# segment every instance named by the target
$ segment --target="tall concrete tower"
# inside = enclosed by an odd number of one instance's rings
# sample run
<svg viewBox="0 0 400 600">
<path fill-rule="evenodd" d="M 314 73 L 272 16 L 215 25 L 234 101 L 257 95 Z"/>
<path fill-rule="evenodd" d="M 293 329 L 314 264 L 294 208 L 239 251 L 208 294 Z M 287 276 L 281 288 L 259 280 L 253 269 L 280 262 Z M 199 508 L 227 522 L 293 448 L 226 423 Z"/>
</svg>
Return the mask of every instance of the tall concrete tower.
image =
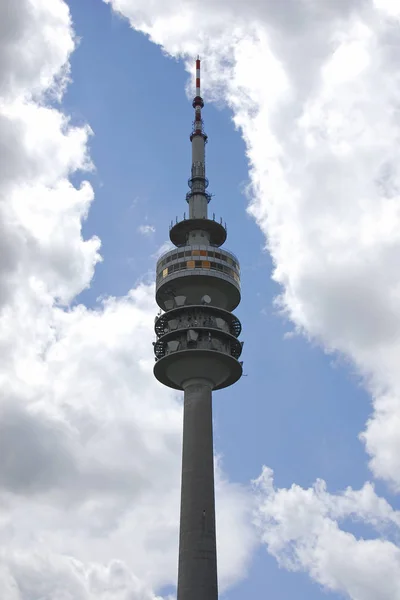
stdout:
<svg viewBox="0 0 400 600">
<path fill-rule="evenodd" d="M 189 217 L 170 225 L 170 240 L 176 247 L 159 258 L 156 269 L 156 300 L 161 310 L 155 321 L 156 341 L 154 345 L 156 360 L 154 371 L 155 377 L 165 385 L 184 392 L 184 412 L 178 586 L 177 600 L 214 600 L 218 599 L 214 482 L 212 415 L 212 391 L 222 389 L 235 383 L 242 376 L 242 364 L 239 360 L 243 344 L 238 340 L 241 330 L 240 320 L 231 313 L 240 303 L 240 271 L 238 259 L 230 252 L 221 248 L 227 237 L 226 225 L 208 217 L 208 205 L 212 196 L 207 192 L 208 182 L 205 172 L 205 147 L 207 136 L 204 131 L 201 110 L 204 105 L 200 90 L 200 59 L 196 60 L 196 93 L 193 103 L 195 115 L 191 136 L 192 152 L 191 176 L 188 182 L 190 190 L 185 196 L 189 207 Z"/>
</svg>

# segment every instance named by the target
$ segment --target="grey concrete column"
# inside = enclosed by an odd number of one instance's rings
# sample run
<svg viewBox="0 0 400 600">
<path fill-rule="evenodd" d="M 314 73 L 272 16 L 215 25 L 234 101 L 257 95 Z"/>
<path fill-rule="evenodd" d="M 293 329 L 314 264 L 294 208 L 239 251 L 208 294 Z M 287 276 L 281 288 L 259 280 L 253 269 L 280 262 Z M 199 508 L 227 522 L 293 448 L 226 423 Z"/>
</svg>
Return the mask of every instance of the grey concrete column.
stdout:
<svg viewBox="0 0 400 600">
<path fill-rule="evenodd" d="M 207 380 L 197 379 L 186 382 L 184 386 L 184 412 L 181 505 L 178 586 L 177 600 L 218 600 L 215 513 L 212 414 L 212 385 Z"/>
</svg>

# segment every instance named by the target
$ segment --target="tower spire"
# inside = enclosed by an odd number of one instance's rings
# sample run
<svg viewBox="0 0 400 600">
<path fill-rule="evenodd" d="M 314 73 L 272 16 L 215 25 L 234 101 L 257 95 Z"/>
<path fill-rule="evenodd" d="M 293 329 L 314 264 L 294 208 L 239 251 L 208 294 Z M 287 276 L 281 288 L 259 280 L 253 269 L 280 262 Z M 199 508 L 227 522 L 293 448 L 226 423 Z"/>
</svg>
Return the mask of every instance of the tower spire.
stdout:
<svg viewBox="0 0 400 600">
<path fill-rule="evenodd" d="M 186 195 L 186 200 L 189 206 L 189 219 L 186 219 L 186 212 L 183 221 L 176 220 L 175 224 L 171 223 L 170 234 L 170 241 L 177 246 L 182 246 L 186 244 L 210 244 L 216 247 L 221 246 L 225 241 L 227 236 L 226 225 L 215 220 L 215 215 L 211 220 L 208 216 L 208 204 L 211 200 L 211 194 L 207 192 L 209 183 L 206 176 L 205 153 L 205 147 L 208 137 L 204 130 L 202 115 L 202 110 L 204 103 L 201 93 L 201 65 L 199 56 L 196 57 L 196 77 L 195 96 L 192 103 L 194 110 L 194 119 L 190 139 L 192 147 L 192 157 L 191 176 L 188 181 L 190 190 Z"/>
<path fill-rule="evenodd" d="M 200 58 L 201 57 L 197 56 L 196 63 L 196 90 L 192 105 L 195 110 L 194 127 L 191 136 L 191 141 L 193 141 L 193 137 L 197 135 L 204 137 L 206 142 L 207 138 L 203 130 L 203 123 L 202 119 L 201 110 L 204 106 L 204 102 L 201 96 L 201 63 Z"/>
<path fill-rule="evenodd" d="M 196 64 L 196 96 L 201 96 L 200 89 L 200 57 L 201 56 L 197 55 Z"/>
<path fill-rule="evenodd" d="M 189 186 L 191 190 L 187 196 L 189 207 L 189 214 L 190 218 L 194 218 L 207 219 L 207 208 L 211 197 L 206 191 L 208 184 L 205 174 L 205 145 L 207 141 L 207 136 L 204 131 L 201 109 L 204 107 L 204 102 L 201 96 L 200 59 L 198 56 L 196 62 L 196 94 L 193 100 L 192 105 L 195 111 L 192 133 L 191 132 L 190 138 L 192 145 L 192 161 L 191 178 L 189 181 Z"/>
</svg>

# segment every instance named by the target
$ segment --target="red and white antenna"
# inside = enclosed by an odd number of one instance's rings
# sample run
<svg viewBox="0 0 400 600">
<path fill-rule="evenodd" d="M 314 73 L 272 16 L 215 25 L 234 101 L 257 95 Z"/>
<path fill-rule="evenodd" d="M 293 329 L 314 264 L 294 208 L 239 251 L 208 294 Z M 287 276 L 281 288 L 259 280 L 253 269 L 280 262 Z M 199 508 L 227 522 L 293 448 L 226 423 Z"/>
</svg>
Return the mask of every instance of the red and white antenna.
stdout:
<svg viewBox="0 0 400 600">
<path fill-rule="evenodd" d="M 200 67 L 200 60 L 199 55 L 196 60 L 196 94 L 192 104 L 195 111 L 194 127 L 192 132 L 191 139 L 195 136 L 200 135 L 204 138 L 205 142 L 207 140 L 207 136 L 203 131 L 203 124 L 202 119 L 201 110 L 204 106 L 204 102 L 201 96 L 201 90 Z"/>
<path fill-rule="evenodd" d="M 201 94 L 200 71 L 200 58 L 197 56 L 196 65 L 196 93 L 192 105 L 195 111 L 193 127 L 190 137 L 192 148 L 192 160 L 191 177 L 189 180 L 189 186 L 191 190 L 187 195 L 186 199 L 189 204 L 189 214 L 190 218 L 207 218 L 207 205 L 211 198 L 210 194 L 206 192 L 208 185 L 208 181 L 205 175 L 205 145 L 207 141 L 207 136 L 204 131 L 201 110 L 204 104 Z M 202 243 L 201 239 L 197 240 L 197 232 L 190 239 L 196 239 L 196 243 Z"/>
<path fill-rule="evenodd" d="M 200 89 L 200 59 L 198 55 L 196 62 L 196 96 L 201 96 Z"/>
</svg>

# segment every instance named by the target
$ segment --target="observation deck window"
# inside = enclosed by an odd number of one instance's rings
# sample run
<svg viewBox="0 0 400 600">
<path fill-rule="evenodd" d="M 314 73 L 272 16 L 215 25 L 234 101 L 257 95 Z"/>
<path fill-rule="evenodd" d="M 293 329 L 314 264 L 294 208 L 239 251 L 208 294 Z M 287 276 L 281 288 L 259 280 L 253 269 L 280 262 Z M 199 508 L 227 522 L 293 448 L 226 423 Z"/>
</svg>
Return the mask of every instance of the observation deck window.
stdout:
<svg viewBox="0 0 400 600">
<path fill-rule="evenodd" d="M 183 261 L 169 266 L 163 269 L 158 278 L 164 278 L 170 274 L 181 270 L 190 269 L 196 269 L 200 268 L 205 269 L 209 269 L 225 273 L 229 276 L 234 278 L 237 283 L 240 283 L 240 278 L 234 269 L 216 262 L 212 261 L 198 260 L 194 261 Z"/>
<path fill-rule="evenodd" d="M 233 276 L 232 272 L 236 272 L 238 276 L 235 280 L 239 281 L 239 277 L 240 269 L 239 265 L 235 259 L 222 252 L 218 252 L 211 248 L 203 249 L 197 249 L 183 250 L 177 251 L 167 256 L 158 263 L 159 275 L 165 277 L 165 268 L 162 272 L 160 269 L 172 261 L 174 264 L 168 267 L 170 273 L 178 270 L 187 268 L 191 269 L 196 268 L 203 268 L 221 271 Z M 226 265 L 208 259 L 215 259 L 224 263 Z M 186 263 L 181 259 L 189 259 Z M 192 257 L 198 260 L 191 260 Z M 179 260 L 179 263 L 174 262 Z"/>
</svg>

